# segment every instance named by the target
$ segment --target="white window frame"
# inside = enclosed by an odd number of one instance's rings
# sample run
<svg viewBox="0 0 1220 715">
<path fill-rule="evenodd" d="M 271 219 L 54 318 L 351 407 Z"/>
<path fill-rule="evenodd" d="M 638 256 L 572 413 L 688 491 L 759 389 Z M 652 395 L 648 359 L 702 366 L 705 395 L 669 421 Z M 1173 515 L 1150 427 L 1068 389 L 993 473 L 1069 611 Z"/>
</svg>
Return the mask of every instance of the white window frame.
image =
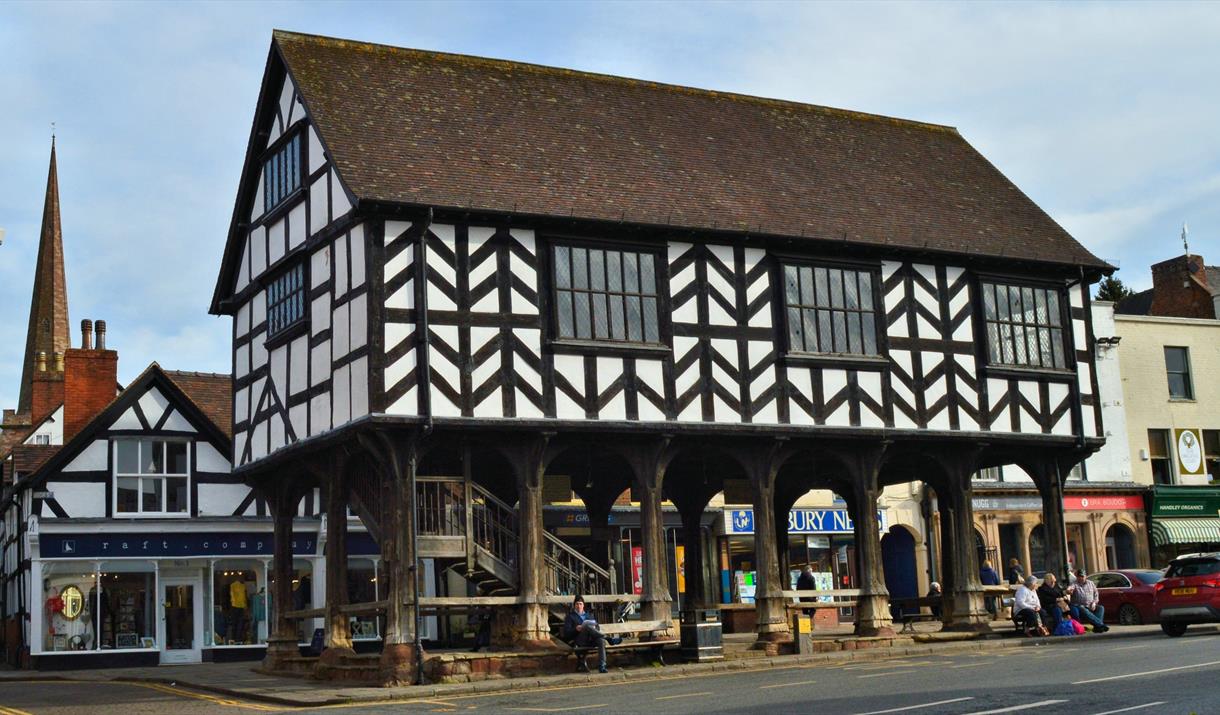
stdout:
<svg viewBox="0 0 1220 715">
<path fill-rule="evenodd" d="M 111 513 L 114 518 L 189 518 L 192 512 L 191 485 L 193 466 L 191 444 L 193 440 L 181 438 L 151 436 L 113 437 L 111 443 L 112 458 L 111 479 L 112 484 L 111 495 Z M 119 461 L 118 450 L 120 442 L 157 443 L 162 444 L 164 468 L 168 469 L 168 462 L 164 453 L 166 443 L 177 443 L 186 445 L 186 473 L 136 474 L 123 473 L 119 471 Z M 184 511 L 169 512 L 164 510 L 168 499 L 168 489 L 164 483 L 169 478 L 184 478 L 186 482 L 186 506 Z M 127 512 L 118 510 L 118 497 L 119 481 L 124 478 L 134 478 L 140 481 L 137 491 L 137 511 Z M 144 511 L 143 505 L 142 481 L 146 479 L 157 479 L 163 482 L 161 493 L 162 511 Z M 143 464 L 142 447 L 140 447 L 138 464 Z"/>
</svg>

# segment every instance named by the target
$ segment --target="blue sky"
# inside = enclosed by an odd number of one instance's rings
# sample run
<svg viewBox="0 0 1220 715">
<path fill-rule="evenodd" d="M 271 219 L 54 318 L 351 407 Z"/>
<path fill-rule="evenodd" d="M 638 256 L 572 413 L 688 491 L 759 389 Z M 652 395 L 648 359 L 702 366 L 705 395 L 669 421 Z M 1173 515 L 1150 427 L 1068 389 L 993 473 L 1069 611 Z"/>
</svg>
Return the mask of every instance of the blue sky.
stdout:
<svg viewBox="0 0 1220 715">
<path fill-rule="evenodd" d="M 1120 277 L 1137 289 L 1150 285 L 1149 264 L 1181 253 L 1180 223 L 1190 221 L 1192 251 L 1220 265 L 1220 91 L 1220 4 L 1056 3 L 748 3 L 172 3 L 0 4 L 0 226 L 8 232 L 0 251 L 0 406 L 15 405 L 46 175 L 50 122 L 58 123 L 58 157 L 71 318 L 107 319 L 110 345 L 120 351 L 120 380 L 128 381 L 154 359 L 167 368 L 228 372 L 229 322 L 207 314 L 272 28 L 281 28 L 399 45 L 497 57 L 775 97 L 953 125 L 1020 187 L 1097 255 L 1121 263 Z"/>
</svg>

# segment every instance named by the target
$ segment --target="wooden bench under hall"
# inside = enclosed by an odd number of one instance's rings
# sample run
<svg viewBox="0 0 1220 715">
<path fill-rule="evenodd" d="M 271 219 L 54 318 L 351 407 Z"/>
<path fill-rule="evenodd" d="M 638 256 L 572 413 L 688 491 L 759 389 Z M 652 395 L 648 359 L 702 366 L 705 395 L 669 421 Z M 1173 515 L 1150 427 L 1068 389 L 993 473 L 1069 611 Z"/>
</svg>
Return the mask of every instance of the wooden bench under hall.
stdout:
<svg viewBox="0 0 1220 715">
<path fill-rule="evenodd" d="M 911 598 L 896 598 L 890 600 L 890 606 L 899 610 L 899 617 L 903 625 L 900 633 L 914 633 L 914 622 L 933 621 L 939 621 L 942 617 L 930 611 L 925 613 L 921 610 L 925 607 L 929 609 L 943 605 L 943 597 L 925 597 Z M 916 609 L 914 612 L 907 609 Z"/>
<path fill-rule="evenodd" d="M 654 661 L 664 665 L 663 648 L 680 644 L 678 639 L 663 639 L 643 641 L 638 639 L 642 636 L 657 631 L 669 630 L 673 628 L 672 621 L 659 620 L 661 621 L 631 621 L 619 623 L 598 624 L 599 630 L 607 636 L 633 637 L 637 640 L 623 642 L 619 644 L 606 646 L 608 656 L 613 652 L 634 650 L 635 651 L 652 652 Z M 587 658 L 590 653 L 596 653 L 596 646 L 578 646 L 570 644 L 573 652 L 577 659 L 577 672 L 587 670 Z"/>
</svg>

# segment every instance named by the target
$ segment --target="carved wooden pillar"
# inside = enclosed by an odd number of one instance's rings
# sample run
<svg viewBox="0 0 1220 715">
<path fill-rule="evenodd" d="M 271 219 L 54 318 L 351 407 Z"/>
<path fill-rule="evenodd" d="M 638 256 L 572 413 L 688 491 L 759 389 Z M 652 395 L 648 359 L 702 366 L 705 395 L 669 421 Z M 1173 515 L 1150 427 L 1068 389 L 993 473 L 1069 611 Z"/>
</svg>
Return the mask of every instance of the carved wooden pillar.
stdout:
<svg viewBox="0 0 1220 715">
<path fill-rule="evenodd" d="M 549 648 L 553 645 L 550 640 L 547 607 L 539 600 L 544 594 L 545 572 L 542 486 L 547 464 L 550 435 L 545 434 L 518 445 L 511 452 L 517 465 L 518 509 L 518 575 L 519 581 L 518 594 L 520 602 L 514 623 L 513 640 L 519 648 Z"/>
<path fill-rule="evenodd" d="M 299 636 L 293 623 L 285 615 L 293 603 L 292 590 L 293 558 L 293 523 L 302 494 L 297 486 L 287 482 L 292 478 L 286 475 L 280 477 L 265 489 L 268 506 L 273 518 L 273 583 L 271 591 L 271 625 L 263 668 L 274 671 L 284 666 L 285 659 L 299 656 Z"/>
<path fill-rule="evenodd" d="M 790 588 L 790 572 L 791 568 L 789 522 L 789 515 L 794 506 L 797 499 L 807 490 L 794 486 L 789 486 L 785 488 L 777 488 L 774 513 L 775 519 L 776 548 L 778 568 L 782 590 Z"/>
<path fill-rule="evenodd" d="M 326 610 L 326 648 L 321 659 L 325 661 L 338 659 L 345 654 L 354 654 L 352 643 L 349 617 L 340 611 L 340 607 L 348 603 L 347 574 L 347 478 L 343 462 L 337 458 L 330 461 L 332 469 L 326 494 Z"/>
<path fill-rule="evenodd" d="M 755 648 L 775 651 L 777 642 L 791 639 L 785 603 L 782 593 L 784 582 L 780 579 L 775 506 L 776 480 L 782 461 L 780 451 L 782 443 L 777 442 L 772 445 L 758 448 L 750 461 L 749 475 L 753 494 L 753 510 L 756 571 L 755 594 L 758 639 Z"/>
<path fill-rule="evenodd" d="M 986 611 L 975 539 L 972 496 L 972 477 L 975 471 L 978 453 L 976 449 L 965 449 L 944 454 L 940 460 L 946 472 L 946 488 L 937 492 L 948 504 L 942 504 L 942 534 L 951 533 L 952 551 L 947 551 L 952 557 L 945 570 L 943 587 L 945 595 L 944 628 L 954 630 L 990 631 L 990 614 Z M 945 541 L 946 550 L 951 546 Z"/>
<path fill-rule="evenodd" d="M 1063 495 L 1064 477 L 1070 469 L 1062 469 L 1055 457 L 1037 461 L 1025 469 L 1033 475 L 1041 497 L 1042 505 L 1042 519 L 1044 527 L 1044 566 L 1047 571 L 1055 574 L 1060 579 L 1064 579 L 1067 562 L 1066 547 L 1066 528 L 1063 504 Z"/>
<path fill-rule="evenodd" d="M 859 570 L 857 587 L 859 591 L 855 632 L 858 636 L 894 636 L 889 606 L 889 594 L 885 583 L 880 530 L 877 515 L 879 498 L 882 490 L 879 484 L 879 474 L 885 447 L 881 445 L 875 448 L 859 450 L 852 455 L 852 514 L 856 553 Z"/>
<path fill-rule="evenodd" d="M 670 621 L 672 617 L 672 599 L 669 589 L 662 503 L 663 499 L 663 479 L 672 453 L 669 447 L 669 440 L 668 436 L 658 441 L 634 447 L 631 460 L 635 473 L 637 490 L 640 500 L 641 537 L 643 552 L 643 564 L 641 606 L 641 615 L 644 620 Z"/>
</svg>

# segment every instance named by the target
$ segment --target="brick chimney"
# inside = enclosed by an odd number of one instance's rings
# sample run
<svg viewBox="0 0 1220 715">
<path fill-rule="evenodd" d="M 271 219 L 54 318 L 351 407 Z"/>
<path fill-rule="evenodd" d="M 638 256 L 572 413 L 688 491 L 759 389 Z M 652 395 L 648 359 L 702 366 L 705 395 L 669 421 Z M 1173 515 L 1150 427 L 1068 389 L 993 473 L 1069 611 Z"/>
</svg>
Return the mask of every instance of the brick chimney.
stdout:
<svg viewBox="0 0 1220 715">
<path fill-rule="evenodd" d="M 45 352 L 39 352 L 35 357 L 35 369 L 31 377 L 31 421 L 35 424 L 42 420 L 64 401 L 64 366 L 62 353 L 57 352 L 52 355 L 50 363 Z"/>
<path fill-rule="evenodd" d="M 1149 315 L 1213 319 L 1217 317 L 1203 257 L 1196 254 L 1186 254 L 1152 265 L 1153 283 L 1153 300 L 1149 309 Z"/>
<path fill-rule="evenodd" d="M 68 348 L 64 355 L 63 394 L 65 407 L 64 416 L 64 437 L 65 443 L 73 437 L 114 399 L 117 393 L 117 369 L 118 355 L 116 351 L 105 349 L 105 321 L 97 321 L 96 327 L 98 336 L 95 347 L 92 332 L 94 324 L 87 319 L 82 321 L 82 348 Z"/>
</svg>

